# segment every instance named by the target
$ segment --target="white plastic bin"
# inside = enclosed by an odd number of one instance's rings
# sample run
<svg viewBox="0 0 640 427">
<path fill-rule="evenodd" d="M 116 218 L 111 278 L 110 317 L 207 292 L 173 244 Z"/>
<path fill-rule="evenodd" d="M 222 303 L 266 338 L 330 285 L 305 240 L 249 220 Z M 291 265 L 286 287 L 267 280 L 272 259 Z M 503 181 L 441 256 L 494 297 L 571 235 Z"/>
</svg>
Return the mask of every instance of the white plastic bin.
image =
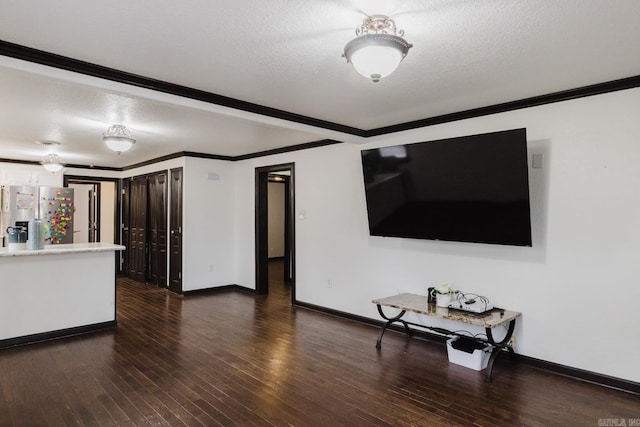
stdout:
<svg viewBox="0 0 640 427">
<path fill-rule="evenodd" d="M 487 366 L 492 349 L 492 345 L 481 343 L 470 338 L 454 336 L 447 341 L 447 348 L 448 358 L 450 362 L 478 371 L 484 370 Z M 459 345 L 463 343 L 464 341 L 464 345 Z"/>
</svg>

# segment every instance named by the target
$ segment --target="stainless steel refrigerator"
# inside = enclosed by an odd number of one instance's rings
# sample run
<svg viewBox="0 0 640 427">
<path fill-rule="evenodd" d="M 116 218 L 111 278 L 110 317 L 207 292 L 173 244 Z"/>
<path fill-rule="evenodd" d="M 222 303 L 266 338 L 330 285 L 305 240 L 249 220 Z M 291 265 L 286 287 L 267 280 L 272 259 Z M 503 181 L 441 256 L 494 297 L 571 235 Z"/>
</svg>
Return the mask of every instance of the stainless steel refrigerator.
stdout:
<svg viewBox="0 0 640 427">
<path fill-rule="evenodd" d="M 0 206 L 2 213 L 2 235 L 8 226 L 15 226 L 26 225 L 30 219 L 39 218 L 43 220 L 45 227 L 45 244 L 62 244 L 73 243 L 74 190 L 70 188 L 38 187 L 33 186 L 7 186 L 2 188 L 2 201 Z"/>
<path fill-rule="evenodd" d="M 74 190 L 70 188 L 39 187 L 39 216 L 43 221 L 45 225 L 45 244 L 64 244 L 73 243 Z"/>
</svg>

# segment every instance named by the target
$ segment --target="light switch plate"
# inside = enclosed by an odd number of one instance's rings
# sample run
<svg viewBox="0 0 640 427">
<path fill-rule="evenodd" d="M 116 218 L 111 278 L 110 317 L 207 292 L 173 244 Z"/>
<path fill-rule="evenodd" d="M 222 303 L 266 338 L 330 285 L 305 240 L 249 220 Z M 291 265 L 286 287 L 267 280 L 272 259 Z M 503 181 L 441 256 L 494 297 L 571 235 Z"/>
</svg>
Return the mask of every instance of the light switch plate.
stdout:
<svg viewBox="0 0 640 427">
<path fill-rule="evenodd" d="M 544 167 L 544 157 L 542 153 L 536 153 L 538 154 L 533 154 L 532 161 L 532 168 L 539 169 L 545 168 Z"/>
</svg>

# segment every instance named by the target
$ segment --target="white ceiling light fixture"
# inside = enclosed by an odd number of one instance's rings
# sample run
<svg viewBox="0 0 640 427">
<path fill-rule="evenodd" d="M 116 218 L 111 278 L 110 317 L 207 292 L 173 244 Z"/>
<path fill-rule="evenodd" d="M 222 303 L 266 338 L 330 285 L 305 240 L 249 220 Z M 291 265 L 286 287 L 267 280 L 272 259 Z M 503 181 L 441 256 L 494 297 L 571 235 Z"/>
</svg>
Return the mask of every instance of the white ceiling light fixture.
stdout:
<svg viewBox="0 0 640 427">
<path fill-rule="evenodd" d="M 350 62 L 358 73 L 376 82 L 392 73 L 398 66 L 413 45 L 409 43 L 403 38 L 404 30 L 397 30 L 394 20 L 384 15 L 371 15 L 364 20 L 362 26 L 356 30 L 357 37 L 345 45 L 343 56 Z"/>
<path fill-rule="evenodd" d="M 40 162 L 43 167 L 48 171 L 52 173 L 56 173 L 63 169 L 64 163 L 58 154 L 50 153 Z"/>
<path fill-rule="evenodd" d="M 103 140 L 108 148 L 118 153 L 128 151 L 135 144 L 136 140 L 131 133 L 132 132 L 123 125 L 111 125 L 103 135 Z"/>
<path fill-rule="evenodd" d="M 63 169 L 65 164 L 58 154 L 51 152 L 45 156 L 45 157 L 40 163 L 46 170 L 52 173 L 56 173 Z M 43 146 L 48 148 L 49 151 L 54 150 L 54 148 L 61 144 L 55 141 L 45 140 L 37 140 L 36 143 Z"/>
</svg>

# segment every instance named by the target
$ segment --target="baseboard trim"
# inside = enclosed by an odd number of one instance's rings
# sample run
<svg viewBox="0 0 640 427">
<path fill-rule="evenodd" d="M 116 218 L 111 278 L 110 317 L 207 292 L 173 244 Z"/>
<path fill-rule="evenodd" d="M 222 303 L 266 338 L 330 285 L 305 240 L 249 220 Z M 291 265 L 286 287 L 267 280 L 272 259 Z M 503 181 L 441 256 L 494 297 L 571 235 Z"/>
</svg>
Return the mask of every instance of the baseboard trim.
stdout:
<svg viewBox="0 0 640 427">
<path fill-rule="evenodd" d="M 0 349 L 5 349 L 20 346 L 28 345 L 53 340 L 66 338 L 105 330 L 109 329 L 113 329 L 117 327 L 117 322 L 114 320 L 88 325 L 69 328 L 48 332 L 34 334 L 18 337 L 0 340 Z"/>
<path fill-rule="evenodd" d="M 640 395 L 640 383 L 635 382 L 611 376 L 551 362 L 518 354 L 518 360 L 536 369 L 537 369 L 572 378 L 606 387 L 615 389 L 638 395 Z"/>
<path fill-rule="evenodd" d="M 200 289 L 187 291 L 183 291 L 181 295 L 188 296 L 216 293 L 233 291 L 237 291 L 255 294 L 255 290 L 250 288 L 235 284 L 226 285 L 217 287 L 213 287 Z"/>
<path fill-rule="evenodd" d="M 518 354 L 517 363 L 523 363 L 537 369 L 605 387 L 615 389 L 637 395 L 640 395 L 640 383 L 581 369 L 555 363 L 519 354 Z M 329 315 L 342 318 L 377 327 L 381 327 L 385 322 L 381 320 L 377 320 L 342 311 L 295 300 L 294 306 L 319 312 Z M 414 338 L 419 338 L 427 341 L 445 344 L 447 337 L 430 332 L 419 330 L 415 330 L 412 336 Z M 404 334 L 404 328 L 398 325 L 392 325 L 386 330 L 393 330 Z"/>
<path fill-rule="evenodd" d="M 296 300 L 294 306 L 346 319 L 354 321 L 376 327 L 381 328 L 386 322 L 382 320 L 373 319 L 338 310 L 312 304 Z M 419 330 L 413 329 L 412 338 L 416 338 L 428 341 L 445 344 L 448 337 L 424 330 Z M 391 330 L 405 334 L 403 326 L 398 325 L 392 325 L 387 328 L 388 331 Z"/>
</svg>

